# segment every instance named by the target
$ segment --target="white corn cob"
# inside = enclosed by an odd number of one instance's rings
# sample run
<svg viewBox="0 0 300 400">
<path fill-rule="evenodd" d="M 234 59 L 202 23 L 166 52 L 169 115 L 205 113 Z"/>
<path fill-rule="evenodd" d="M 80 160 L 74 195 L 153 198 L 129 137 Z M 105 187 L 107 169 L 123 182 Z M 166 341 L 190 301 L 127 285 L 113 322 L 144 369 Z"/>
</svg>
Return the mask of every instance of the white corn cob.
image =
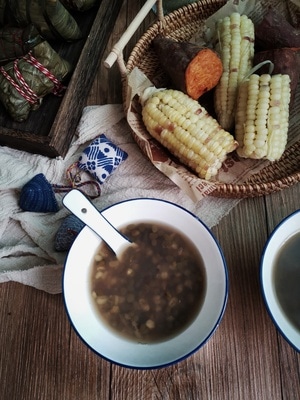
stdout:
<svg viewBox="0 0 300 400">
<path fill-rule="evenodd" d="M 223 128 L 230 131 L 234 126 L 236 101 L 238 85 L 245 77 L 252 67 L 254 52 L 254 23 L 245 15 L 241 15 L 238 13 L 234 13 L 218 21 L 216 25 L 216 43 L 215 48 L 221 58 L 223 66 L 223 74 L 218 84 L 215 89 L 215 109 L 218 121 Z"/>
<path fill-rule="evenodd" d="M 182 92 L 175 90 L 168 89 L 154 92 L 145 103 L 143 107 L 142 114 L 143 120 L 148 132 L 174 155 L 179 159 L 181 163 L 191 168 L 200 177 L 208 180 L 217 175 L 219 169 L 229 153 L 236 149 L 237 143 L 232 135 L 221 128 L 217 121 L 212 117 L 208 113 L 198 102 Z"/>
<path fill-rule="evenodd" d="M 267 159 L 271 161 L 278 160 L 284 152 L 287 142 L 289 119 L 290 87 L 290 76 L 279 74 L 271 76 L 267 74 L 260 75 L 253 74 L 245 81 L 240 84 L 237 105 L 235 132 L 235 137 L 239 144 L 237 152 L 241 157 L 259 159 Z"/>
</svg>

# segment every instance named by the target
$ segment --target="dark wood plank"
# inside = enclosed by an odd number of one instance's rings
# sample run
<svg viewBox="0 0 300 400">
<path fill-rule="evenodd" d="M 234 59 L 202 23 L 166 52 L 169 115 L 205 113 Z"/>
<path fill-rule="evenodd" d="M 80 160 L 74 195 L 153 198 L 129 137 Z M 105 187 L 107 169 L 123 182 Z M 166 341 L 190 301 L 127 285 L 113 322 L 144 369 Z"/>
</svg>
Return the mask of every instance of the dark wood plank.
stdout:
<svg viewBox="0 0 300 400">
<path fill-rule="evenodd" d="M 100 61 L 106 48 L 109 37 L 122 4 L 121 0 L 101 0 L 98 7 L 77 16 L 86 40 L 80 40 L 74 43 L 60 44 L 57 51 L 75 66 L 72 76 L 67 85 L 67 90 L 62 98 L 49 95 L 44 98 L 41 106 L 36 112 L 31 112 L 27 121 L 20 123 L 14 122 L 6 113 L 0 104 L 0 144 L 52 157 L 65 156 L 75 132 L 84 106 Z"/>
<path fill-rule="evenodd" d="M 278 355 L 272 351 L 277 339 L 274 331 L 265 311 L 261 296 L 259 284 L 259 264 L 260 256 L 267 234 L 265 225 L 266 215 L 263 198 L 243 200 L 214 230 L 223 250 L 228 265 L 230 282 L 228 307 L 223 322 L 231 324 L 223 329 L 230 334 L 223 337 L 229 347 L 227 356 L 232 359 L 232 354 L 234 354 L 237 370 L 237 376 L 235 384 L 239 393 L 235 398 L 249 398 L 253 399 L 272 398 L 280 398 Z M 264 393 L 263 387 L 268 387 L 268 393 Z M 272 372 L 267 366 L 273 364 Z M 228 370 L 234 366 L 228 365 Z"/>
<path fill-rule="evenodd" d="M 90 94 L 87 100 L 87 105 L 102 104 L 118 104 L 122 103 L 122 92 L 121 75 L 117 64 L 116 62 L 112 68 L 107 69 L 102 62 L 100 64 L 91 89 Z M 124 1 L 120 13 L 121 18 L 119 18 L 120 23 L 117 24 L 110 38 L 106 49 L 103 56 L 103 62 L 111 50 L 126 28 L 133 20 L 142 6 L 144 5 L 145 1 L 141 0 L 136 0 L 134 7 L 131 2 Z M 147 29 L 157 18 L 151 10 L 150 12 L 142 23 L 137 31 L 133 36 L 124 50 L 124 61 L 126 63 L 133 48 L 141 36 Z"/>
<path fill-rule="evenodd" d="M 1 387 L 1 398 L 5 400 L 20 399 L 24 400 L 37 399 L 92 399 L 97 394 L 102 399 L 109 398 L 110 367 L 107 362 L 98 357 L 90 350 L 84 344 L 77 336 L 71 327 L 65 312 L 61 295 L 50 295 L 29 287 L 14 283 L 1 284 L 0 293 L 1 312 L 0 317 L 0 348 L 1 360 L 0 365 Z"/>
</svg>

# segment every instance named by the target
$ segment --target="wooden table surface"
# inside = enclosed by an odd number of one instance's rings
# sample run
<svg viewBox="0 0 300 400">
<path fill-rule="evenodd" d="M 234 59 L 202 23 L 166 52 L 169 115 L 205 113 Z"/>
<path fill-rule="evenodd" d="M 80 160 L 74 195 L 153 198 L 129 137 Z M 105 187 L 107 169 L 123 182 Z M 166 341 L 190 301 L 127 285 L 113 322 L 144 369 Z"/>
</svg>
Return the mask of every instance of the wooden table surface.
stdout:
<svg viewBox="0 0 300 400">
<path fill-rule="evenodd" d="M 51 295 L 30 287 L 11 282 L 0 285 L 0 400 L 158 400 L 162 399 L 179 400 L 199 399 L 262 400 L 295 400 L 300 399 L 300 356 L 277 332 L 264 307 L 259 286 L 259 259 L 269 233 L 282 218 L 299 208 L 300 188 L 298 184 L 289 189 L 264 197 L 243 200 L 213 229 L 226 257 L 229 273 L 230 287 L 228 303 L 223 320 L 214 335 L 205 346 L 188 359 L 168 368 L 153 370 L 132 370 L 113 365 L 97 356 L 83 344 L 71 327 L 64 309 L 62 295 Z M 107 72 L 101 64 L 88 100 L 88 104 L 121 103 L 121 86 L 117 65 Z M 140 0 L 130 0 L 124 2 L 108 48 L 112 46 L 144 2 Z M 130 43 L 135 43 L 154 16 L 151 12 Z"/>
</svg>

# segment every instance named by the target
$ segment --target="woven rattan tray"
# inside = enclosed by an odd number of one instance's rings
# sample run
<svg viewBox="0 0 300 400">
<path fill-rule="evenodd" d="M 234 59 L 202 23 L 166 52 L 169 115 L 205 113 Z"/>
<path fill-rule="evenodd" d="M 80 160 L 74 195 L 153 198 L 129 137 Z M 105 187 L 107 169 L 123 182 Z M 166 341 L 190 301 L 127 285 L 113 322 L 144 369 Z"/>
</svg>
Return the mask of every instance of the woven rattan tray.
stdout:
<svg viewBox="0 0 300 400">
<path fill-rule="evenodd" d="M 227 2 L 223 0 L 202 0 L 183 7 L 163 17 L 160 2 L 157 2 L 159 20 L 152 25 L 148 29 L 136 44 L 131 53 L 126 64 L 122 60 L 122 49 L 127 41 L 123 39 L 113 50 L 115 57 L 118 61 L 123 78 L 123 87 L 125 96 L 127 81 L 126 77 L 136 66 L 151 80 L 158 86 L 163 87 L 166 81 L 164 74 L 160 69 L 159 63 L 154 53 L 151 48 L 151 43 L 154 37 L 163 31 L 165 35 L 172 37 L 178 40 L 189 40 L 199 31 L 200 22 L 205 20 Z M 239 198 L 260 196 L 269 194 L 283 189 L 293 185 L 300 181 L 300 142 L 299 140 L 287 149 L 280 160 L 271 164 L 264 168 L 258 173 L 254 174 L 246 182 L 237 184 L 230 184 L 219 182 L 216 183 L 216 188 L 210 195 L 221 197 Z M 147 1 L 148 5 L 151 9 L 151 3 L 155 3 L 155 1 Z"/>
</svg>

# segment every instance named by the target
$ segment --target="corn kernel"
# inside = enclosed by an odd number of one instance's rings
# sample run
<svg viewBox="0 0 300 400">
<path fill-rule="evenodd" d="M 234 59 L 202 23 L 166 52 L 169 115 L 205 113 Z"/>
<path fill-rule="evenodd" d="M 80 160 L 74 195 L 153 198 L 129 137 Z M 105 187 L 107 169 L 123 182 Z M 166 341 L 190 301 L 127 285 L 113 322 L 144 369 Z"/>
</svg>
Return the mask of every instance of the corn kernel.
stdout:
<svg viewBox="0 0 300 400">
<path fill-rule="evenodd" d="M 204 108 L 199 105 L 199 103 L 183 93 L 175 90 L 163 90 L 152 95 L 146 102 L 142 111 L 143 120 L 149 133 L 180 160 L 183 164 L 194 170 L 202 179 L 210 179 L 216 175 L 222 163 L 230 152 L 236 148 L 237 144 L 232 135 L 221 128 L 217 121 L 210 116 Z M 164 106 L 165 101 L 168 101 L 168 105 Z M 159 126 L 163 126 L 165 128 L 160 130 Z M 166 93 L 166 99 L 163 97 Z"/>
<path fill-rule="evenodd" d="M 252 62 L 254 54 L 254 23 L 245 15 L 241 15 L 236 12 L 216 22 L 216 44 L 215 49 L 219 52 L 223 66 L 223 74 L 218 84 L 215 89 L 215 109 L 219 123 L 226 130 L 232 129 L 234 125 L 236 104 L 237 104 L 238 87 L 252 67 Z"/>
<path fill-rule="evenodd" d="M 278 160 L 284 152 L 287 140 L 289 117 L 290 87 L 290 80 L 289 76 L 280 74 L 272 76 L 265 74 L 261 76 L 254 74 L 246 81 L 241 84 L 239 90 L 235 130 L 236 138 L 239 143 L 238 154 L 242 157 L 248 157 L 258 159 L 264 158 L 273 161 Z"/>
</svg>

